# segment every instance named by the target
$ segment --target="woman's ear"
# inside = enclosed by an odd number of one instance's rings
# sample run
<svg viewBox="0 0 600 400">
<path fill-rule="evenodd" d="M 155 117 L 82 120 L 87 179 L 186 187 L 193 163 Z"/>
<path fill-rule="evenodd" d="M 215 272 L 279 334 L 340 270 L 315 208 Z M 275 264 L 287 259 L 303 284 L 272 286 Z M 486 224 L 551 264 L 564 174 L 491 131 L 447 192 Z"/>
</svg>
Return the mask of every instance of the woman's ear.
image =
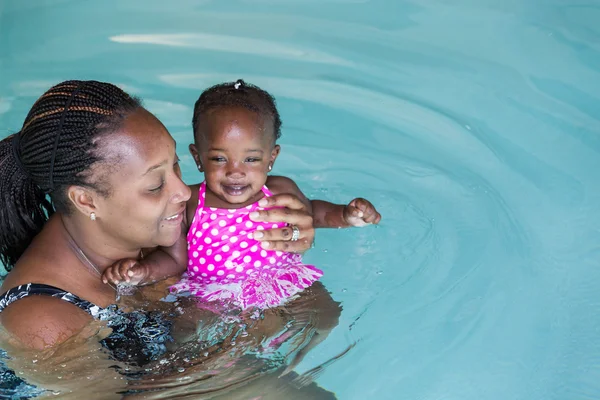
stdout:
<svg viewBox="0 0 600 400">
<path fill-rule="evenodd" d="M 204 172 L 198 150 L 195 144 L 193 144 L 193 143 L 189 145 L 189 151 L 193 158 L 196 164 L 198 169 L 200 172 Z"/>
<path fill-rule="evenodd" d="M 95 200 L 98 194 L 90 190 L 90 189 L 79 186 L 70 186 L 67 190 L 67 194 L 69 199 L 74 207 L 80 212 L 89 217 L 91 217 L 93 213 L 95 219 L 99 214 L 99 210 L 97 209 Z"/>
</svg>

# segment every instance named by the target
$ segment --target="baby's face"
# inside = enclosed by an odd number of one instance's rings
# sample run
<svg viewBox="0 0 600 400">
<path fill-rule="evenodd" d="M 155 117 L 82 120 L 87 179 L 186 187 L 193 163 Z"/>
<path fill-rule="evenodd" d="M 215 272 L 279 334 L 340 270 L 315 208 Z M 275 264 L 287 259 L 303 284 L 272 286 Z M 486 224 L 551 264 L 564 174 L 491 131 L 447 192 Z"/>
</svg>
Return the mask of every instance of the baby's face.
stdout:
<svg viewBox="0 0 600 400">
<path fill-rule="evenodd" d="M 219 108 L 206 113 L 199 123 L 196 136 L 196 146 L 200 163 L 205 175 L 205 179 L 209 190 L 222 202 L 234 205 L 243 206 L 252 203 L 262 197 L 262 188 L 266 181 L 269 168 L 274 162 L 279 152 L 279 147 L 274 144 L 275 138 L 272 121 L 258 114 L 243 108 Z"/>
</svg>

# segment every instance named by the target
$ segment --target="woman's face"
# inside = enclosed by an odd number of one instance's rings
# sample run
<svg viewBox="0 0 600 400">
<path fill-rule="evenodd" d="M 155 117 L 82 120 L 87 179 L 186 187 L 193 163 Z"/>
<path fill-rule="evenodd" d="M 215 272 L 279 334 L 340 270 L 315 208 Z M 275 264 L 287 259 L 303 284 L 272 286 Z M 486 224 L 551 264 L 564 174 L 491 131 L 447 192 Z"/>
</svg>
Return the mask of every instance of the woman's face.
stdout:
<svg viewBox="0 0 600 400">
<path fill-rule="evenodd" d="M 168 247 L 174 244 L 180 236 L 187 201 L 190 197 L 191 191 L 182 181 L 176 151 L 175 142 L 161 122 L 145 109 L 138 109 L 127 117 L 119 130 L 104 137 L 100 143 L 99 151 L 107 158 L 102 168 L 107 176 L 104 179 L 110 188 L 110 194 L 106 197 L 96 196 L 96 223 L 121 246 L 127 246 L 131 249 L 160 246 Z"/>
</svg>

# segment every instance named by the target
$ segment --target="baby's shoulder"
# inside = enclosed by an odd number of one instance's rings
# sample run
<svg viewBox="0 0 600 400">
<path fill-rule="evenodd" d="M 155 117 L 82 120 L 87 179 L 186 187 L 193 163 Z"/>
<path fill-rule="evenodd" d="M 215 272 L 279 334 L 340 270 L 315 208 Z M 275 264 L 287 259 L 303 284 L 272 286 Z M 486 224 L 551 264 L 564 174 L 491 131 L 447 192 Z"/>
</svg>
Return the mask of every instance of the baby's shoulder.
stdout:
<svg viewBox="0 0 600 400">
<path fill-rule="evenodd" d="M 295 194 L 300 190 L 296 184 L 293 180 L 287 177 L 283 176 L 269 176 L 267 180 L 266 185 L 273 194 L 290 193 Z"/>
</svg>

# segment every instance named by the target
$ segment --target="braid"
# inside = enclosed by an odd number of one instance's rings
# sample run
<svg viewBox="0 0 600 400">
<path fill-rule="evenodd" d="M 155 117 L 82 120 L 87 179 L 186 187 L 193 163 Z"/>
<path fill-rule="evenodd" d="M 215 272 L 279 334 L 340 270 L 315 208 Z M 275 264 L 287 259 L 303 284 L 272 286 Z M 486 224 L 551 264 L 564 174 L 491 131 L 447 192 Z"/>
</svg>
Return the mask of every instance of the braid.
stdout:
<svg viewBox="0 0 600 400">
<path fill-rule="evenodd" d="M 192 124 L 195 135 L 198 130 L 198 124 L 202 114 L 210 110 L 223 107 L 241 107 L 264 116 L 272 117 L 274 125 L 275 140 L 279 139 L 281 135 L 281 121 L 274 97 L 267 92 L 254 85 L 246 83 L 240 79 L 235 82 L 229 82 L 216 85 L 211 87 L 203 92 L 195 104 Z"/>
<path fill-rule="evenodd" d="M 110 190 L 97 179 L 92 180 L 90 168 L 93 164 L 104 160 L 97 150 L 97 143 L 100 136 L 117 130 L 125 117 L 141 106 L 140 101 L 130 96 L 114 85 L 93 81 L 67 81 L 52 87 L 35 102 L 27 116 L 20 132 L 0 141 L 0 260 L 7 269 L 11 269 L 54 211 L 68 214 L 72 211 L 67 194 L 67 187 L 74 185 L 89 187 L 107 196 Z M 50 196 L 51 204 L 46 195 Z"/>
</svg>

